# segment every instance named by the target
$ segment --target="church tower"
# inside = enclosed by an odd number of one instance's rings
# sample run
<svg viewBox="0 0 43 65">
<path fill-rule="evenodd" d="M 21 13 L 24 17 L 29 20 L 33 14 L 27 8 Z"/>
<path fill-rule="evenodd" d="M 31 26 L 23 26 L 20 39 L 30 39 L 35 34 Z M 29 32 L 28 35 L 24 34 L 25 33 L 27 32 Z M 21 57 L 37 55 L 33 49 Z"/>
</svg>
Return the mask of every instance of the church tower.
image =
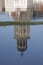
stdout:
<svg viewBox="0 0 43 65">
<path fill-rule="evenodd" d="M 17 50 L 21 52 L 21 56 L 23 56 L 23 53 L 26 51 L 27 47 L 27 40 L 30 39 L 30 26 L 26 25 L 25 26 L 21 25 L 16 25 L 14 29 L 14 37 L 17 41 Z"/>
</svg>

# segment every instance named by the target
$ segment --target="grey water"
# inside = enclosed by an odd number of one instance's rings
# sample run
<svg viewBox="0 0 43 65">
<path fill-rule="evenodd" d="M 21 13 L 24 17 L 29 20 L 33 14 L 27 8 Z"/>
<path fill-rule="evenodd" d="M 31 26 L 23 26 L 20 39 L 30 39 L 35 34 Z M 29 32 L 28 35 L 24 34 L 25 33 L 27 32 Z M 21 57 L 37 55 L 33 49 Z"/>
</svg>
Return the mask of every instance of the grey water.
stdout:
<svg viewBox="0 0 43 65">
<path fill-rule="evenodd" d="M 37 25 L 35 26 L 30 26 L 30 39 L 27 40 L 27 48 L 23 55 L 23 57 L 22 57 L 20 52 L 18 51 L 17 46 L 17 39 L 14 38 L 14 30 L 15 26 L 0 26 L 0 65 L 43 65 L 43 25 Z"/>
<path fill-rule="evenodd" d="M 0 13 L 0 22 L 4 22 L 6 21 L 9 22 L 7 21 L 11 22 L 10 21 L 14 22 L 14 20 L 12 16 L 11 16 L 7 13 Z"/>
<path fill-rule="evenodd" d="M 11 22 L 10 21 L 14 22 L 14 18 L 7 13 L 0 13 L 0 22 L 7 22 L 5 21 L 9 22 L 7 21 Z M 33 18 L 32 17 L 31 22 L 43 22 L 43 17 L 35 17 L 37 18 Z"/>
<path fill-rule="evenodd" d="M 31 21 L 32 22 L 43 22 L 43 17 L 39 17 L 41 18 L 34 18 L 36 19 L 32 18 Z"/>
</svg>

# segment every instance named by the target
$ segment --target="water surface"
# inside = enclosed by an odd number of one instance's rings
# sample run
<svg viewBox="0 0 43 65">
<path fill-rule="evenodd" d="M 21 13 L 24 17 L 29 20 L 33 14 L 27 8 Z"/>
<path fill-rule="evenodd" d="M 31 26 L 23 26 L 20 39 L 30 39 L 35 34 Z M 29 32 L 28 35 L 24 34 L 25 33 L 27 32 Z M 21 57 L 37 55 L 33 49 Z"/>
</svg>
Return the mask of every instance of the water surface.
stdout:
<svg viewBox="0 0 43 65">
<path fill-rule="evenodd" d="M 0 26 L 0 65 L 43 65 L 43 25 L 39 25 L 35 26 L 30 26 L 30 39 L 27 40 L 27 49 L 24 53 L 23 57 L 22 58 L 21 54 L 17 49 L 17 41 L 18 40 L 14 39 L 14 26 Z"/>
</svg>

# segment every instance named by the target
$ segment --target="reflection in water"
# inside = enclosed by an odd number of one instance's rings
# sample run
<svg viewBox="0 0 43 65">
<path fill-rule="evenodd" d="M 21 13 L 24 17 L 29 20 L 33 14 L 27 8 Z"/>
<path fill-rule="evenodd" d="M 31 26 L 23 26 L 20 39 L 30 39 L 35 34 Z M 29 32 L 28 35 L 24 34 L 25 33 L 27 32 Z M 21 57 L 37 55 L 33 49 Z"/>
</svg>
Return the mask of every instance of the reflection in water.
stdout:
<svg viewBox="0 0 43 65">
<path fill-rule="evenodd" d="M 22 51 L 22 54 L 19 55 L 19 53 L 21 53 L 20 51 L 17 50 L 18 49 L 18 46 L 16 44 L 18 44 L 18 43 L 16 43 L 17 41 L 16 40 L 21 40 L 21 38 L 17 38 L 21 36 L 18 36 L 16 37 L 16 35 L 15 35 L 15 39 L 14 39 L 14 33 L 17 34 L 17 32 L 16 33 L 17 29 L 16 28 L 18 28 L 18 33 L 20 28 L 21 28 L 22 26 L 15 26 L 15 27 L 14 26 L 0 26 L 0 65 L 43 65 L 43 25 L 37 25 L 37 26 L 30 26 L 27 28 L 28 29 L 28 34 L 30 33 L 30 35 L 28 35 L 28 37 L 25 37 L 25 39 L 24 38 L 22 38 L 22 41 L 24 39 L 24 40 L 26 39 L 27 40 L 26 42 L 27 42 L 27 46 L 24 53 L 24 51 Z M 14 31 L 14 28 L 16 29 L 16 31 Z M 21 31 L 23 33 L 24 30 L 22 29 L 23 31 Z M 29 39 L 30 36 L 32 37 Z M 23 37 L 23 34 L 22 34 L 22 37 Z M 17 49 L 16 49 L 16 46 L 17 46 Z M 22 57 L 21 55 L 23 55 Z M 23 26 L 26 27 L 26 26 Z M 30 28 L 32 28 L 30 29 Z M 25 35 L 26 36 L 26 34 Z M 19 27 L 19 28 L 18 27 Z M 27 31 L 26 31 L 27 32 Z M 20 34 L 19 34 L 20 35 Z M 28 40 L 27 40 L 28 39 Z M 24 55 L 23 55 L 24 54 Z"/>
<path fill-rule="evenodd" d="M 22 52 L 21 53 L 21 56 L 23 56 L 23 52 L 26 51 L 27 47 L 27 39 L 30 39 L 30 26 L 26 25 L 16 25 L 15 28 L 14 36 L 17 41 L 17 47 L 18 51 Z"/>
</svg>

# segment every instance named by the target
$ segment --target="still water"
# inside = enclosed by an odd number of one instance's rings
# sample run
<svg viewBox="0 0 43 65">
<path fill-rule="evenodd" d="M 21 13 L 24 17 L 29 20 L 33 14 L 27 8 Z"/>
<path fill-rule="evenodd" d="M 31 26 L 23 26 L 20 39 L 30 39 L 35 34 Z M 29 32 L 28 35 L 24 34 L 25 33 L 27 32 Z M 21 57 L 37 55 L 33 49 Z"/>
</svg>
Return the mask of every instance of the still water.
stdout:
<svg viewBox="0 0 43 65">
<path fill-rule="evenodd" d="M 0 65 L 43 65 L 43 25 L 37 25 L 35 26 L 30 26 L 30 39 L 27 40 L 27 48 L 25 52 L 24 52 L 22 57 L 21 54 L 18 50 L 17 47 L 17 39 L 14 38 L 14 32 L 15 34 L 14 28 L 16 27 L 12 26 L 0 26 Z"/>
</svg>

